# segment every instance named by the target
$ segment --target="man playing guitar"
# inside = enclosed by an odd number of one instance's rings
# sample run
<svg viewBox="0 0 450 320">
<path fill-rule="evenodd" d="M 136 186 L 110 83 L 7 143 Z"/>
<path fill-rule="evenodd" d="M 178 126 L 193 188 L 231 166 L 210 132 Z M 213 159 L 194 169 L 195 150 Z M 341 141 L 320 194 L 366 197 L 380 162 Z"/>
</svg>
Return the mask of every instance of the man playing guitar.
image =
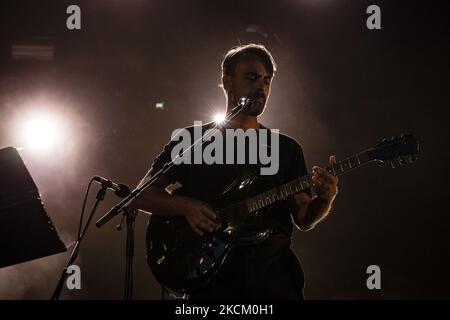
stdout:
<svg viewBox="0 0 450 320">
<path fill-rule="evenodd" d="M 274 205 L 267 223 L 271 231 L 270 236 L 260 243 L 233 248 L 214 278 L 205 285 L 189 292 L 190 299 L 303 299 L 304 276 L 300 263 L 291 248 L 293 225 L 304 231 L 310 230 L 327 217 L 337 192 L 338 177 L 315 165 L 312 169 L 312 188 L 315 195 L 311 195 L 311 189 L 304 190 Z M 172 217 L 183 217 L 198 236 L 206 236 L 218 228 L 220 221 L 216 211 L 201 197 L 206 193 L 219 193 L 230 179 L 237 176 L 249 166 L 243 165 L 213 164 L 203 165 L 177 166 L 160 177 L 155 184 L 149 187 L 137 198 L 133 201 L 132 206 L 150 212 L 155 216 Z M 263 45 L 249 44 L 233 48 L 226 54 L 222 64 L 222 84 L 227 100 L 227 111 L 230 112 L 236 105 L 241 97 L 248 97 L 252 99 L 251 105 L 226 124 L 226 128 L 247 130 L 252 129 L 259 130 L 267 128 L 258 122 L 258 117 L 263 113 L 270 92 L 271 84 L 276 69 L 273 57 Z M 288 135 L 279 134 L 279 169 L 276 174 L 268 178 L 274 186 L 308 174 L 300 144 Z M 172 141 L 154 161 L 147 178 L 162 168 L 171 158 Z M 175 182 L 179 182 L 189 191 L 184 194 L 167 193 L 166 187 Z M 329 156 L 330 165 L 337 163 L 334 156 Z"/>
</svg>

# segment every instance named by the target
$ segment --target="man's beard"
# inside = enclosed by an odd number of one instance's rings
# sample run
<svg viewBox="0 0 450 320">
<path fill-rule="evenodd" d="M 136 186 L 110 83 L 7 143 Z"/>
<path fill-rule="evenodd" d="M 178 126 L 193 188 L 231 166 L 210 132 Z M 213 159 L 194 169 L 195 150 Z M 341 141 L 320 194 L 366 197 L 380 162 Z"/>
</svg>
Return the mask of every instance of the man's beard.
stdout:
<svg viewBox="0 0 450 320">
<path fill-rule="evenodd" d="M 262 114 L 265 108 L 266 101 L 256 100 L 257 99 L 253 100 L 251 104 L 242 111 L 245 114 L 249 116 L 258 116 Z"/>
</svg>

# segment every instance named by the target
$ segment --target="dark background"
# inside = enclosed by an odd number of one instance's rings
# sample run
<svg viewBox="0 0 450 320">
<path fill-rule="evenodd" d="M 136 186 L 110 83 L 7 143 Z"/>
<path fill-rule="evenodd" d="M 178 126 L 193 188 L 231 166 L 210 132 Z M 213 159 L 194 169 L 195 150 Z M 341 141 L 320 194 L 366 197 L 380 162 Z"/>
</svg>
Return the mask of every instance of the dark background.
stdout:
<svg viewBox="0 0 450 320">
<path fill-rule="evenodd" d="M 34 102 L 46 101 L 51 108 L 68 119 L 71 134 L 61 147 L 39 157 L 24 149 L 21 153 L 41 192 L 49 213 L 66 245 L 74 240 L 85 187 L 91 176 L 97 174 L 134 186 L 145 173 L 151 162 L 168 140 L 173 129 L 193 124 L 194 120 L 209 121 L 215 112 L 224 111 L 225 99 L 220 84 L 220 64 L 225 51 L 240 43 L 255 42 L 265 44 L 275 57 L 278 67 L 267 109 L 261 119 L 264 124 L 294 137 L 302 144 L 308 166 L 326 164 L 330 152 L 342 159 L 379 142 L 383 138 L 408 132 L 420 139 L 420 158 L 414 165 L 393 170 L 378 163 L 360 169 L 340 178 L 340 191 L 331 216 L 313 231 L 295 233 L 293 246 L 303 265 L 306 276 L 305 296 L 309 299 L 357 299 L 450 298 L 448 191 L 448 96 L 449 50 L 448 13 L 439 2 L 330 0 L 234 1 L 118 1 L 15 1 L 1 1 L 0 58 L 0 147 L 17 144 L 17 130 L 13 125 Z M 91 227 L 81 249 L 82 290 L 62 293 L 67 299 L 122 299 L 125 233 L 113 229 L 120 219 L 101 229 Z M 0 299 L 45 299 L 50 297 L 67 254 L 60 254 L 0 270 Z M 158 299 L 161 291 L 146 265 L 144 256 L 146 216 L 139 216 L 137 222 L 135 269 L 135 298 Z M 20 42 L 47 42 L 54 47 L 54 57 L 49 61 L 19 60 L 12 58 L 12 45 Z M 81 30 L 66 29 L 66 7 L 75 3 L 81 7 Z M 367 290 L 366 267 L 373 264 L 380 265 L 382 290 Z M 382 30 L 368 30 L 366 9 L 372 3 L 381 7 Z M 96 216 L 102 214 L 117 201 L 110 193 Z M 245 32 L 249 25 L 258 25 L 261 33 Z M 154 108 L 157 101 L 164 101 L 164 110 Z"/>
</svg>

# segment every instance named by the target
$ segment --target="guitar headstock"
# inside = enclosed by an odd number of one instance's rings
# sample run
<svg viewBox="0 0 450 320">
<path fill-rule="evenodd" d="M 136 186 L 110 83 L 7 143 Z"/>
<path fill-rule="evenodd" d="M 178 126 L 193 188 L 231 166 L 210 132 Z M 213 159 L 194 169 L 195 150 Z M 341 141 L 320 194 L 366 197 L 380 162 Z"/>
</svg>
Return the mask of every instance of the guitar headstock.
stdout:
<svg viewBox="0 0 450 320">
<path fill-rule="evenodd" d="M 380 161 L 384 163 L 389 162 L 393 168 L 398 166 L 402 166 L 409 163 L 413 163 L 418 157 L 419 144 L 416 138 L 409 134 L 403 134 L 399 137 L 395 136 L 390 139 L 383 139 L 383 141 L 368 150 L 367 151 L 370 160 L 375 160 Z"/>
</svg>

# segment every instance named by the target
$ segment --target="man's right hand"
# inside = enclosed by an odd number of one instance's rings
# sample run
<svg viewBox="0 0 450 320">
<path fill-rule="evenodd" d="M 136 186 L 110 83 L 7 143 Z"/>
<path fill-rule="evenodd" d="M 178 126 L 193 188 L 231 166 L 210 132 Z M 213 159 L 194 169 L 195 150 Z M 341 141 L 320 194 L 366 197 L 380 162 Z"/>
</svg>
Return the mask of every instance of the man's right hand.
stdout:
<svg viewBox="0 0 450 320">
<path fill-rule="evenodd" d="M 218 220 L 217 215 L 213 209 L 208 205 L 202 201 L 190 198 L 187 198 L 185 202 L 184 209 L 184 215 L 186 218 L 193 231 L 202 236 L 205 232 L 207 233 L 211 232 L 217 228 L 219 224 Z"/>
</svg>

